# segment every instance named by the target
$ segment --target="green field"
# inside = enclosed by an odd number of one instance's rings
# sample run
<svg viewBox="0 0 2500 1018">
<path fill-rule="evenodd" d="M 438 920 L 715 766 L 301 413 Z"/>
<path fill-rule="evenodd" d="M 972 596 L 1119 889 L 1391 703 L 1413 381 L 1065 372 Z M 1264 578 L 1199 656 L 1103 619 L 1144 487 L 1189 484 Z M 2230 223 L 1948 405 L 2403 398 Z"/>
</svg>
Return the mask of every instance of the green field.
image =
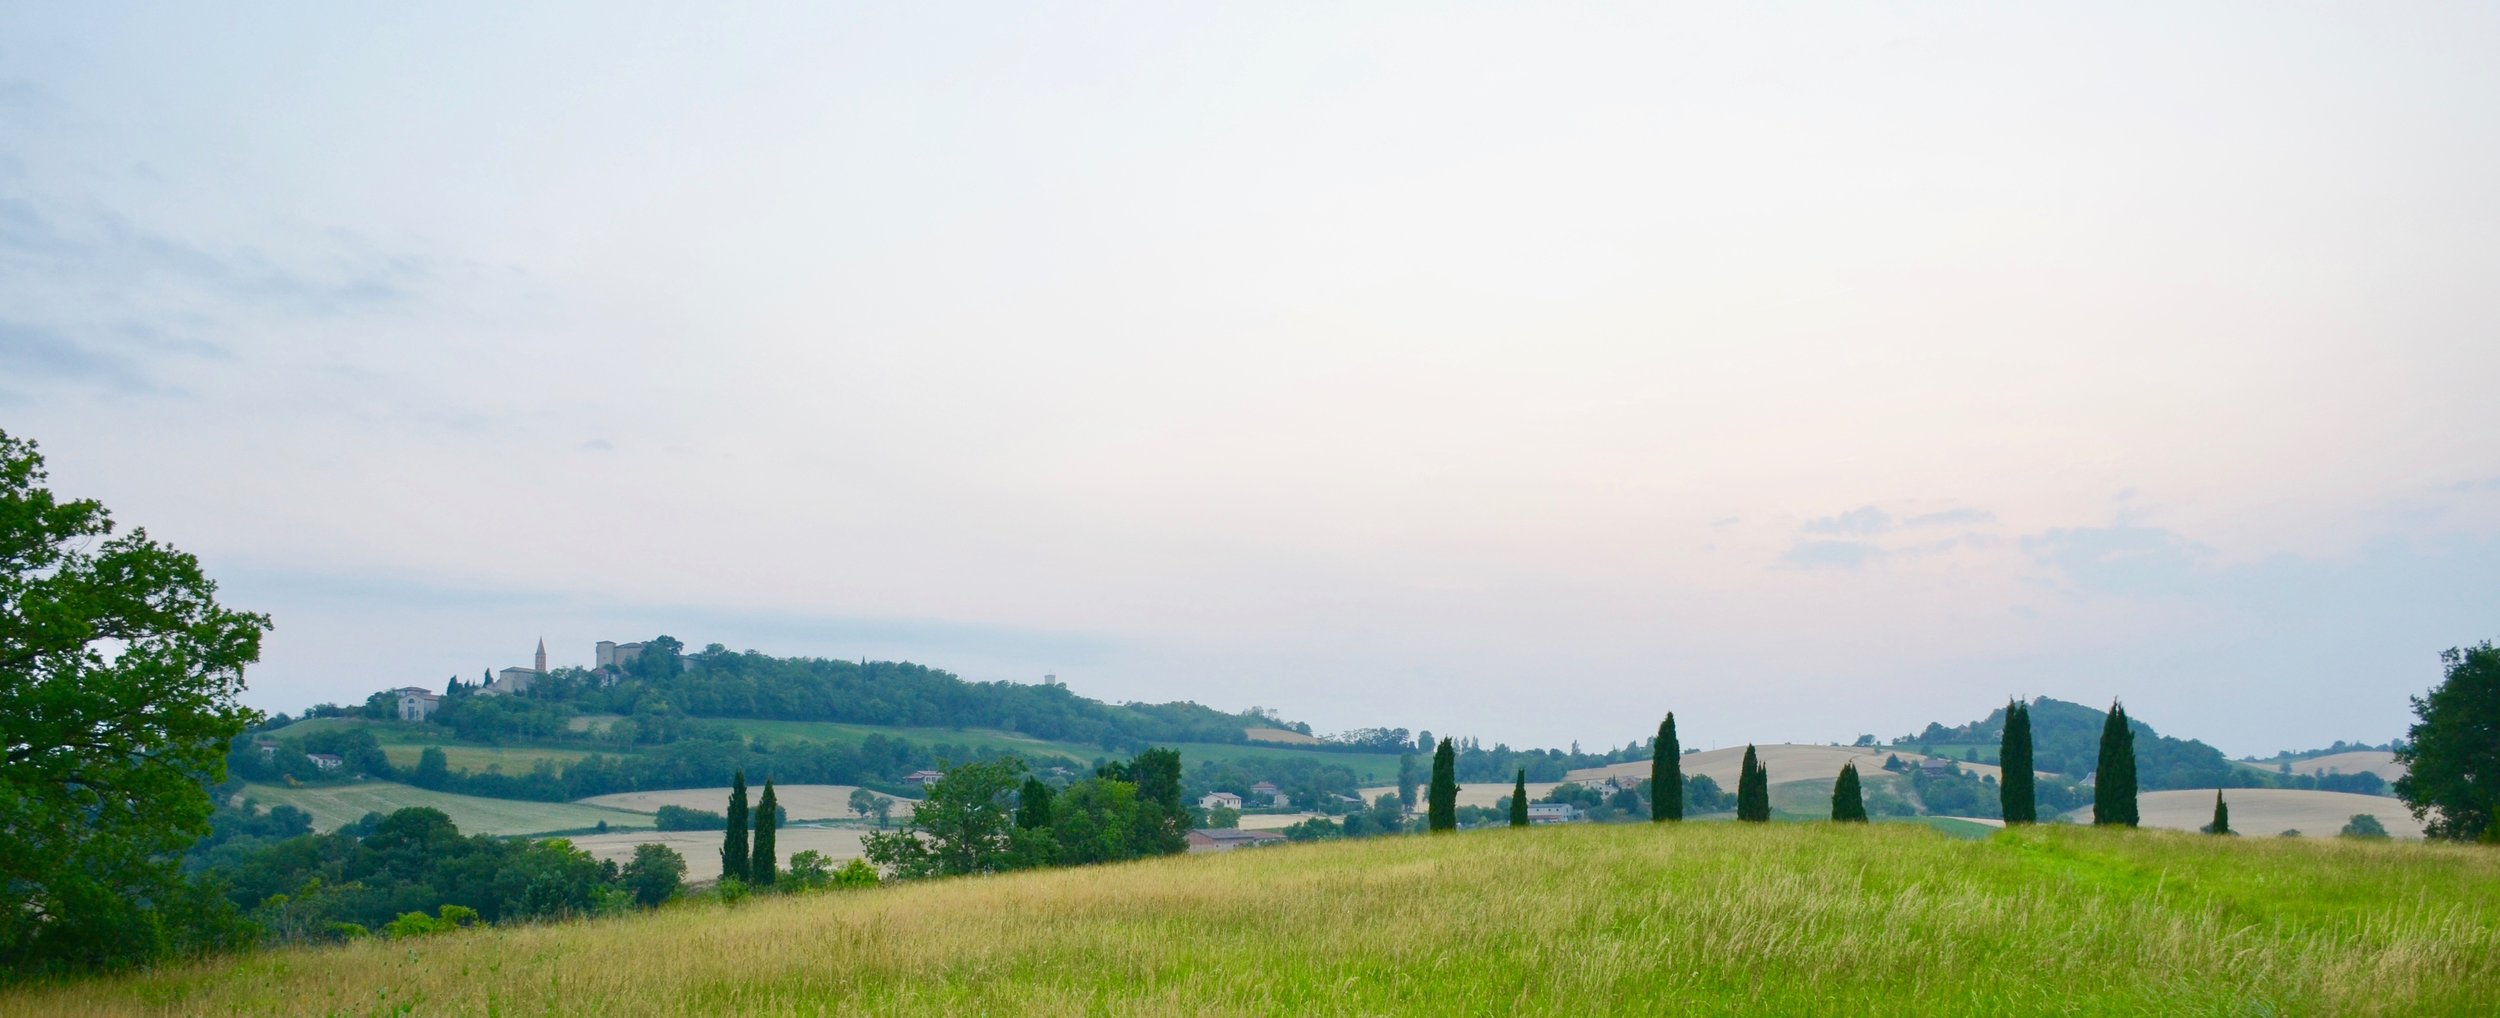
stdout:
<svg viewBox="0 0 2500 1018">
<path fill-rule="evenodd" d="M 388 813 L 410 806 L 430 807 L 444 812 L 464 834 L 515 835 L 590 828 L 605 820 L 611 827 L 648 828 L 654 823 L 649 815 L 595 806 L 486 798 L 431 791 L 393 782 L 366 781 L 340 785 L 309 785 L 291 788 L 279 785 L 247 784 L 242 795 L 267 807 L 285 803 L 311 814 L 316 829 L 325 832 L 360 819 L 368 812 Z"/>
<path fill-rule="evenodd" d="M 0 996 L 0 1013 L 54 1014 L 1157 1015 L 1398 1014 L 2489 1015 L 2500 1009 L 2500 851 L 2464 846 L 2222 838 L 2045 826 L 1973 842 L 1902 825 L 1710 824 L 1557 827 L 1302 845 L 741 903 L 695 904 L 613 919 L 269 953 Z"/>
<path fill-rule="evenodd" d="M 413 770 L 426 746 L 444 748 L 448 770 L 482 772 L 494 769 L 509 775 L 527 774 L 543 760 L 559 769 L 592 754 L 631 755 L 631 748 L 571 744 L 525 743 L 489 745 L 461 741 L 441 726 L 392 720 L 381 721 L 358 718 L 316 718 L 297 722 L 274 733 L 279 738 L 298 737 L 320 731 L 354 728 L 371 732 L 393 767 Z"/>
</svg>

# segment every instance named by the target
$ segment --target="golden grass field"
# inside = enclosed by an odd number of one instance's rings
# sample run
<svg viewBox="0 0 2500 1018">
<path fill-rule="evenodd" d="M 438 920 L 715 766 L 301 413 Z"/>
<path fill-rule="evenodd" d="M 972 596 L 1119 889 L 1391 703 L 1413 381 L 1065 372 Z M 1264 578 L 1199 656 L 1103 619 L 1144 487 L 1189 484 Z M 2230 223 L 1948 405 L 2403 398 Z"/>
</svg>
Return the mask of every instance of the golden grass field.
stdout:
<svg viewBox="0 0 2500 1018">
<path fill-rule="evenodd" d="M 1882 774 L 1882 763 L 1894 751 L 1798 744 L 1769 744 L 1756 746 L 1757 756 L 1774 783 L 1808 780 L 1834 781 L 1847 763 L 1855 763 L 1862 778 Z M 1706 775 L 1730 793 L 1736 788 L 1745 747 L 1739 746 L 1686 754 L 1678 759 L 1684 776 Z M 1650 777 L 1652 763 L 1646 759 L 1570 771 L 1567 779 L 1592 785 L 1621 774 L 1639 779 Z M 1982 776 L 2001 775 L 2001 769 L 1993 765 L 1960 762 L 1961 768 Z M 1900 754 L 1904 761 L 1913 764 L 1924 758 L 1913 754 Z M 1509 785 L 1505 783 L 1502 794 L 1507 794 Z"/>
<path fill-rule="evenodd" d="M 2323 774 L 2332 772 L 2345 774 L 2372 773 L 2391 783 L 2406 774 L 2406 768 L 2395 760 L 2393 752 L 2364 750 L 2333 754 L 2292 762 L 2291 769 L 2296 774 Z"/>
<path fill-rule="evenodd" d="M 0 1013 L 80 1016 L 277 1014 L 922 1015 L 1508 1015 L 1671 1014 L 2488 1015 L 2500 1010 L 2500 852 L 2476 846 L 2243 838 L 2042 825 L 1962 842 L 1906 825 L 1692 823 L 1569 826 L 1311 844 L 744 902 L 735 906 L 699 903 L 628 917 L 259 954 L 0 995 Z"/>
</svg>

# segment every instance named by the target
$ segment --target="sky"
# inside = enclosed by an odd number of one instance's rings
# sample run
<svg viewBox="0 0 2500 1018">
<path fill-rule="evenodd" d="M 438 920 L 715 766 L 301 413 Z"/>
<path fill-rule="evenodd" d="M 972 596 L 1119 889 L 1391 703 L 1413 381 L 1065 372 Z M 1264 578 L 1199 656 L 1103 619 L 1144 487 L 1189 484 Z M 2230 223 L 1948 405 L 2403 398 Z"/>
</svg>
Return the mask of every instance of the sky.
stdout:
<svg viewBox="0 0 2500 1018">
<path fill-rule="evenodd" d="M 781 655 L 916 660 L 980 681 L 1058 679 L 1090 697 L 1272 708 L 1325 732 L 1377 724 L 1535 746 L 1626 744 L 1674 710 L 1688 746 L 1886 737 L 1979 717 L 2017 694 L 2104 704 L 2237 755 L 2401 736 L 2445 649 L 2500 635 L 2500 12 L 2486 5 L 1212 5 L 0 4 L 0 430 L 41 443 L 54 486 L 199 557 L 228 604 L 274 618 L 245 700 L 273 712 L 522 663 L 543 636 L 554 664 L 589 664 L 592 641 L 656 635 Z"/>
</svg>

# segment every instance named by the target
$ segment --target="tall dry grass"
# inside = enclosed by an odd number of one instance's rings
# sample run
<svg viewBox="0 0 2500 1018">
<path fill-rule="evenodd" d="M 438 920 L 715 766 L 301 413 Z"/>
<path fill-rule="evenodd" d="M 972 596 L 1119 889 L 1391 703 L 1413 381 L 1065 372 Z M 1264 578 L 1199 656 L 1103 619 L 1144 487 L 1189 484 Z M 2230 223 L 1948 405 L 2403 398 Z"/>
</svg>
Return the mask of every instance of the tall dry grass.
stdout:
<svg viewBox="0 0 2500 1018">
<path fill-rule="evenodd" d="M 2043 828 L 1960 842 L 1910 827 L 1700 824 L 1567 827 L 1303 846 L 669 910 L 629 918 L 274 953 L 0 997 L 4 1014 L 763 1014 L 1102 1015 L 1763 1013 L 2068 1014 L 2478 1014 L 2500 1011 L 2500 853 L 2468 847 L 2345 843 Z"/>
</svg>

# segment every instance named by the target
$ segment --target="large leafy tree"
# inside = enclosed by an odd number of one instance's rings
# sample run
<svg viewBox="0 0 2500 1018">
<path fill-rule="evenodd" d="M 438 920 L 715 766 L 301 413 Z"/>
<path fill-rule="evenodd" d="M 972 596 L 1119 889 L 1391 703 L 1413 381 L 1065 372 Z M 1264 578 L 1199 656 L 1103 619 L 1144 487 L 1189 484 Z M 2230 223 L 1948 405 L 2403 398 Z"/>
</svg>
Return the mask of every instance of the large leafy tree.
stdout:
<svg viewBox="0 0 2500 1018">
<path fill-rule="evenodd" d="M 1682 820 L 1684 808 L 1684 784 L 1680 768 L 1680 742 L 1677 735 L 1674 717 L 1671 711 L 1663 719 L 1653 743 L 1651 820 L 1655 821 Z"/>
<path fill-rule="evenodd" d="M 1014 859 L 1014 796 L 1027 767 L 1020 758 L 1003 758 L 959 765 L 930 785 L 926 797 L 914 806 L 911 818 L 901 830 L 871 833 L 864 840 L 865 857 L 902 879 L 987 873 L 1010 867 Z"/>
<path fill-rule="evenodd" d="M 195 558 L 153 541 L 139 528 L 115 537 L 112 516 L 95 500 L 60 500 L 44 486 L 47 476 L 35 444 L 0 433 L 0 888 L 0 958 L 15 972 L 142 961 L 181 942 L 183 903 L 189 900 L 173 855 L 208 831 L 209 786 L 223 780 L 227 746 L 257 715 L 239 704 L 244 666 L 256 660 L 268 617 L 222 608 Z"/>
<path fill-rule="evenodd" d="M 2410 702 L 2418 719 L 2395 756 L 2408 770 L 2393 789 L 2423 823 L 2428 837 L 2461 840 L 2500 840 L 2500 824 L 2495 824 L 2495 811 L 2500 809 L 2500 651 L 2488 641 L 2477 646 L 2443 652 L 2444 677 L 2440 685 Z"/>
</svg>

